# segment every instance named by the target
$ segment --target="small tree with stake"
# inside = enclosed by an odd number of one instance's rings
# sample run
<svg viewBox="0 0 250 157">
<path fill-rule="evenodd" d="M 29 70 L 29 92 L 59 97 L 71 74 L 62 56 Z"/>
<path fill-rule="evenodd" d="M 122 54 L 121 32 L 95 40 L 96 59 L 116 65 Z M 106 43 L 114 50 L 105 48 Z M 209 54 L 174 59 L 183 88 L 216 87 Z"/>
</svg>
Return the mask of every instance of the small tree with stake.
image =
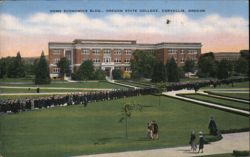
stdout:
<svg viewBox="0 0 250 157">
<path fill-rule="evenodd" d="M 125 103 L 123 107 L 122 108 L 122 116 L 119 121 L 119 122 L 123 122 L 124 119 L 125 121 L 125 125 L 126 132 L 125 134 L 127 139 L 128 137 L 128 124 L 127 119 L 130 118 L 131 118 L 132 113 L 133 109 L 135 111 L 140 111 L 141 113 L 142 109 L 142 105 L 140 104 L 132 103 L 134 104 L 129 103 Z"/>
</svg>

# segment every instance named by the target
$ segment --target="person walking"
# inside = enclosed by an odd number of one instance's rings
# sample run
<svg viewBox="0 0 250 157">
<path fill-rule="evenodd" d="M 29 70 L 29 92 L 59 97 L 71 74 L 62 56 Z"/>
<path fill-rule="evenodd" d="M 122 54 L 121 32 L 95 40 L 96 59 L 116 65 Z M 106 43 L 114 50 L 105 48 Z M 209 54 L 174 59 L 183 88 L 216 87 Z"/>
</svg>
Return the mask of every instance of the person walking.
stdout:
<svg viewBox="0 0 250 157">
<path fill-rule="evenodd" d="M 204 140 L 203 134 L 200 130 L 199 135 L 199 148 L 198 152 L 199 154 L 201 150 L 201 153 L 203 153 L 204 145 L 205 141 Z"/>
<path fill-rule="evenodd" d="M 196 151 L 196 142 L 195 144 L 196 137 L 194 129 L 191 133 L 190 139 L 189 143 L 191 147 L 191 151 L 194 151 L 192 152 Z"/>
<path fill-rule="evenodd" d="M 210 117 L 210 119 L 208 127 L 211 135 L 217 135 L 218 132 L 216 123 L 213 117 Z"/>
</svg>

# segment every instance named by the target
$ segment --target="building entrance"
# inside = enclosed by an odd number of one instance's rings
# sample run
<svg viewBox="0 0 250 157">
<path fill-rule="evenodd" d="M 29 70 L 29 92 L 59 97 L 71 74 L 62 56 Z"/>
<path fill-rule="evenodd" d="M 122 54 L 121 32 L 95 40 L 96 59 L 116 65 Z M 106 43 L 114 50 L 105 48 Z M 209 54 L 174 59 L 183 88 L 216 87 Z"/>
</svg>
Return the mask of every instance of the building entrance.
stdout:
<svg viewBox="0 0 250 157">
<path fill-rule="evenodd" d="M 111 73 L 111 68 L 109 67 L 107 67 L 105 68 L 106 76 L 110 77 Z"/>
</svg>

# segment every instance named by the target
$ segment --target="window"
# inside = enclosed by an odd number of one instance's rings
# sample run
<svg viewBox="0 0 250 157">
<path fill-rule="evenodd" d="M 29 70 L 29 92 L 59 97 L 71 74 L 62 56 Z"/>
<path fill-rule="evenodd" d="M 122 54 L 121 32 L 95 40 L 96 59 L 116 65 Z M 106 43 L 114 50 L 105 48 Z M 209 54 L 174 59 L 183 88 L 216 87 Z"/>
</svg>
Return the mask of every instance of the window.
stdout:
<svg viewBox="0 0 250 157">
<path fill-rule="evenodd" d="M 82 49 L 82 54 L 87 55 L 89 54 L 89 49 Z"/>
<path fill-rule="evenodd" d="M 130 59 L 125 59 L 125 63 L 130 63 Z"/>
<path fill-rule="evenodd" d="M 99 55 L 100 53 L 100 49 L 94 49 L 93 51 L 95 55 Z"/>
<path fill-rule="evenodd" d="M 114 52 L 115 55 L 120 55 L 121 53 L 121 49 L 115 49 Z"/>
<path fill-rule="evenodd" d="M 104 54 L 111 54 L 111 50 L 109 49 L 105 49 L 104 52 Z"/>
<path fill-rule="evenodd" d="M 60 58 L 55 58 L 54 60 L 54 64 L 57 64 L 60 60 Z"/>
<path fill-rule="evenodd" d="M 114 61 L 116 63 L 121 63 L 121 59 L 117 58 L 115 58 Z"/>
<path fill-rule="evenodd" d="M 177 49 L 170 49 L 168 50 L 169 54 L 176 54 L 177 53 Z"/>
<path fill-rule="evenodd" d="M 132 53 L 132 51 L 130 49 L 126 49 L 125 51 L 125 55 L 131 55 Z"/>
<path fill-rule="evenodd" d="M 184 63 L 184 58 L 181 58 L 181 63 Z"/>
<path fill-rule="evenodd" d="M 107 63 L 111 62 L 111 58 L 107 57 L 109 58 L 104 58 L 104 62 Z"/>
<path fill-rule="evenodd" d="M 60 68 L 53 68 L 53 73 L 60 73 Z"/>
<path fill-rule="evenodd" d="M 188 53 L 193 54 L 197 54 L 199 52 L 196 50 L 188 50 Z"/>
<path fill-rule="evenodd" d="M 100 59 L 95 58 L 94 60 L 93 58 L 93 63 L 100 63 Z"/>
<path fill-rule="evenodd" d="M 184 51 L 182 48 L 181 53 L 182 54 L 184 54 L 185 49 Z"/>
<path fill-rule="evenodd" d="M 61 54 L 61 50 L 52 50 L 53 55 L 60 55 Z"/>
</svg>

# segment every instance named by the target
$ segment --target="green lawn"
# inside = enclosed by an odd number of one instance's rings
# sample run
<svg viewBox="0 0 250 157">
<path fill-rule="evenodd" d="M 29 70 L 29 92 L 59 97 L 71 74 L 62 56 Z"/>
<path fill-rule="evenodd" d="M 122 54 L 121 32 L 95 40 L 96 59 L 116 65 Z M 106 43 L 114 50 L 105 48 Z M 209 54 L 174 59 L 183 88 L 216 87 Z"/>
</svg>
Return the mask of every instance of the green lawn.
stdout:
<svg viewBox="0 0 250 157">
<path fill-rule="evenodd" d="M 48 97 L 53 95 L 54 94 L 46 95 L 48 94 L 44 95 L 46 94 L 41 94 L 37 95 L 0 95 L 0 100 L 11 99 L 15 100 L 16 99 L 22 99 L 31 98 L 35 98 Z M 63 93 L 62 95 L 64 95 Z"/>
<path fill-rule="evenodd" d="M 222 105 L 231 107 L 240 109 L 249 110 L 249 106 L 250 107 L 248 103 L 243 103 L 230 100 L 229 100 L 218 98 L 213 97 L 205 95 L 197 94 L 187 94 L 183 96 L 199 100 L 206 101 L 213 103 L 218 103 Z"/>
<path fill-rule="evenodd" d="M 60 83 L 53 83 L 45 85 L 39 85 L 39 87 L 56 87 L 73 88 L 101 88 L 118 89 L 123 89 L 127 87 L 125 87 L 109 83 L 105 81 L 97 81 L 95 82 L 75 82 L 71 83 L 73 82 L 68 83 L 70 82 Z M 11 84 L 7 84 L 9 85 L 1 85 L 4 86 L 9 86 L 26 87 L 37 87 L 37 85 L 31 84 L 15 84 L 17 85 Z"/>
<path fill-rule="evenodd" d="M 35 93 L 38 91 L 34 88 L 29 88 L 31 89 L 27 88 L 0 88 L 0 93 Z M 77 90 L 69 89 L 48 89 L 40 88 L 40 93 L 44 93 L 57 92 L 84 92 L 88 90 L 82 90 L 78 89 L 80 90 L 76 89 Z"/>
<path fill-rule="evenodd" d="M 249 100 L 250 98 L 249 93 L 236 93 L 238 92 L 233 93 L 229 93 L 217 92 L 213 92 L 209 91 L 209 93 L 216 95 L 218 95 L 223 96 L 236 98 Z"/>
<path fill-rule="evenodd" d="M 77 105 L 73 106 L 61 107 L 32 111 L 9 115 L 0 115 L 0 122 L 1 125 L 0 130 L 1 137 L 0 138 L 1 144 L 0 151 L 4 157 L 59 157 L 75 155 L 114 152 L 133 150 L 138 150 L 188 145 L 190 133 L 193 129 L 197 132 L 199 131 L 208 132 L 207 128 L 210 116 L 214 116 L 219 129 L 225 130 L 230 129 L 249 128 L 249 121 L 247 117 L 242 116 L 214 109 L 209 108 L 183 101 L 166 97 L 161 97 L 161 101 L 160 106 L 158 103 L 159 97 L 155 96 L 140 96 L 131 98 L 101 102 L 91 103 L 85 108 Z M 128 132 L 129 138 L 125 139 L 125 124 L 118 122 L 121 116 L 121 108 L 125 102 L 135 102 L 145 105 L 142 112 L 133 112 L 131 119 L 128 120 Z M 150 141 L 145 138 L 146 134 L 146 123 L 152 120 L 156 120 L 159 125 L 159 140 Z"/>
<path fill-rule="evenodd" d="M 10 82 L 33 82 L 33 79 L 29 78 L 2 78 L 1 77 L 0 82 L 7 82 L 5 83 Z"/>
</svg>

